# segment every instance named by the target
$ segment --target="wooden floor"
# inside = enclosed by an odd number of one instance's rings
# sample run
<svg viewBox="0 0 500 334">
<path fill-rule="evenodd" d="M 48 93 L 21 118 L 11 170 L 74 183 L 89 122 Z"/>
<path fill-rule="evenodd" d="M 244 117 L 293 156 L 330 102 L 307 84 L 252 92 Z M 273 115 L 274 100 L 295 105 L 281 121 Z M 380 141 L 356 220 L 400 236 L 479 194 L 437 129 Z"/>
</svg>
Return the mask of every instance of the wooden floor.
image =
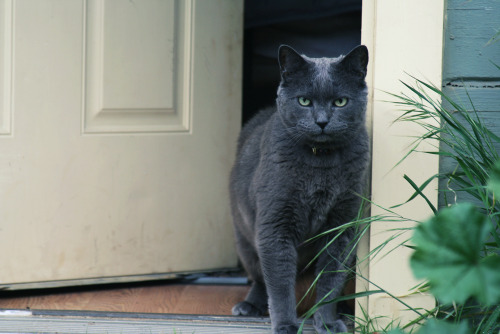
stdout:
<svg viewBox="0 0 500 334">
<path fill-rule="evenodd" d="M 89 287 L 16 291 L 0 291 L 0 309 L 62 310 L 119 312 L 148 313 L 190 314 L 205 315 L 231 315 L 231 307 L 244 299 L 249 289 L 249 285 L 220 285 L 190 284 L 168 281 L 126 284 L 112 286 L 108 285 Z M 298 308 L 298 315 L 304 314 L 313 305 L 314 295 L 304 301 Z M 306 292 L 309 287 L 310 281 L 297 285 L 297 298 L 300 299 Z"/>
<path fill-rule="evenodd" d="M 207 315 L 230 315 L 232 306 L 236 303 L 244 299 L 250 287 L 243 285 L 236 286 L 220 285 L 197 285 L 163 282 L 161 283 L 129 286 L 68 289 L 52 289 L 39 291 L 35 290 L 20 292 L 0 292 L 0 308 L 5 309 L 71 310 L 146 313 L 198 314 Z"/>
<path fill-rule="evenodd" d="M 87 333 L 91 334 L 110 333 L 193 333 L 269 333 L 270 323 L 268 318 L 254 319 L 254 323 L 239 323 L 246 319 L 221 317 L 215 322 L 211 320 L 203 320 L 203 317 L 211 318 L 231 315 L 232 306 L 244 299 L 250 287 L 242 284 L 234 285 L 195 284 L 175 281 L 161 281 L 155 282 L 53 289 L 14 291 L 0 291 L 0 332 L 14 333 L 23 328 L 30 332 L 30 328 L 36 328 L 36 333 L 46 326 L 48 333 Z M 309 296 L 297 307 L 297 312 L 300 317 L 314 305 L 314 296 Z M 298 281 L 297 288 L 297 301 L 303 296 L 311 284 L 311 280 Z M 314 333 L 309 320 L 303 333 Z M 177 316 L 182 317 L 187 314 L 187 320 L 172 318 Z M 349 328 L 353 327 L 353 323 L 347 323 Z M 8 310 L 31 310 L 29 311 L 10 311 Z M 29 317 L 23 314 L 29 312 Z M 120 319 L 130 317 L 134 319 Z"/>
</svg>

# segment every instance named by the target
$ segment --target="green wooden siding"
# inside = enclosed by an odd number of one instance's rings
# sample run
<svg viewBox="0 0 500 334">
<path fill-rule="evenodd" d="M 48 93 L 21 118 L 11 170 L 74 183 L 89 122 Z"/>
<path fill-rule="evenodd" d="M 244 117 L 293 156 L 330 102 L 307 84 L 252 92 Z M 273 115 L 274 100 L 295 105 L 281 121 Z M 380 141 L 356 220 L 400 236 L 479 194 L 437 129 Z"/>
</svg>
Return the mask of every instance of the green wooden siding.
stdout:
<svg viewBox="0 0 500 334">
<path fill-rule="evenodd" d="M 447 0 L 446 16 L 444 32 L 443 71 L 443 91 L 469 110 L 477 110 L 481 118 L 495 134 L 500 135 L 500 70 L 495 67 L 492 62 L 500 66 L 500 41 L 492 42 L 491 38 L 500 30 L 500 0 Z M 452 161 L 446 158 L 440 158 L 440 172 L 453 171 L 456 166 Z M 471 200 L 465 195 L 458 194 L 458 200 Z M 443 196 L 440 196 L 440 207 L 445 204 Z M 446 188 L 446 183 L 440 182 L 440 189 Z M 500 151 L 500 144 L 496 149 Z"/>
<path fill-rule="evenodd" d="M 498 79 L 499 75 L 493 71 L 495 69 L 489 61 L 490 60 L 500 63 L 500 47 L 499 42 L 487 45 L 489 41 L 500 28 L 500 0 L 447 0 L 445 28 L 445 41 L 443 74 L 444 82 L 461 80 L 462 78 L 467 79 L 477 79 L 489 81 L 493 77 Z"/>
</svg>

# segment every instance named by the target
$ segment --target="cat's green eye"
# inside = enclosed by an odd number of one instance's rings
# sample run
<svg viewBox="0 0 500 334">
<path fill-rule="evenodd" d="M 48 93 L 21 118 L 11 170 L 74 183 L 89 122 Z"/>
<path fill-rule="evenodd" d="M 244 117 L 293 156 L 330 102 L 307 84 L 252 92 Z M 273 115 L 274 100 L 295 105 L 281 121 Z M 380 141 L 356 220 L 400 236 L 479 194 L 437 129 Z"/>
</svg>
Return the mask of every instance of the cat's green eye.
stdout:
<svg viewBox="0 0 500 334">
<path fill-rule="evenodd" d="M 343 107 L 347 104 L 348 100 L 347 98 L 343 97 L 338 99 L 337 98 L 334 102 L 334 105 L 337 107 Z"/>
<path fill-rule="evenodd" d="M 299 104 L 302 106 L 310 106 L 311 104 L 311 100 L 308 99 L 303 97 L 299 97 L 298 100 Z"/>
</svg>

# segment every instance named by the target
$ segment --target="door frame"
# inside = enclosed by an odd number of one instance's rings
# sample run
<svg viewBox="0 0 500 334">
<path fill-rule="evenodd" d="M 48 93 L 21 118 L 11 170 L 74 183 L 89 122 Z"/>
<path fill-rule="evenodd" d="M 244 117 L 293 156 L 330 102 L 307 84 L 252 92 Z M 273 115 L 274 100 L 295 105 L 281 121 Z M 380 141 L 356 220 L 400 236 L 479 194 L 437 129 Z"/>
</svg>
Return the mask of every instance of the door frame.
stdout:
<svg viewBox="0 0 500 334">
<path fill-rule="evenodd" d="M 362 9 L 362 43 L 368 47 L 370 54 L 367 82 L 369 87 L 368 118 L 368 126 L 371 132 L 372 149 L 371 198 L 374 204 L 371 208 L 371 215 L 385 214 L 379 206 L 387 208 L 405 201 L 415 192 L 404 179 L 403 174 L 410 176 L 417 184 L 421 184 L 431 176 L 437 174 L 439 169 L 439 159 L 437 155 L 423 154 L 413 154 L 397 165 L 409 149 L 414 138 L 409 137 L 422 134 L 422 127 L 408 122 L 392 124 L 397 116 L 401 114 L 396 105 L 386 102 L 392 98 L 386 92 L 399 93 L 405 90 L 400 81 L 411 82 L 410 74 L 441 87 L 442 76 L 443 30 L 445 18 L 445 0 L 363 0 Z M 358 271 L 365 279 L 357 278 L 357 292 L 382 288 L 413 307 L 430 308 L 434 307 L 434 297 L 423 294 L 409 295 L 410 289 L 418 283 L 413 276 L 409 266 L 410 249 L 401 246 L 389 253 L 395 246 L 411 236 L 408 232 L 389 243 L 382 253 L 362 263 Z M 363 311 L 382 325 L 387 324 L 394 320 L 403 322 L 417 317 L 413 312 L 404 311 L 406 307 L 387 294 L 376 294 L 356 300 L 356 316 L 363 318 Z M 358 256 L 362 259 L 396 232 L 390 229 L 414 227 L 415 223 L 405 222 L 395 226 L 393 222 L 381 222 L 371 224 L 370 231 L 362 241 L 358 250 Z M 395 210 L 401 215 L 417 221 L 426 220 L 432 213 L 424 200 L 416 200 Z M 435 206 L 438 200 L 437 181 L 430 184 L 424 192 Z M 423 144 L 421 150 L 436 151 L 435 145 Z"/>
</svg>

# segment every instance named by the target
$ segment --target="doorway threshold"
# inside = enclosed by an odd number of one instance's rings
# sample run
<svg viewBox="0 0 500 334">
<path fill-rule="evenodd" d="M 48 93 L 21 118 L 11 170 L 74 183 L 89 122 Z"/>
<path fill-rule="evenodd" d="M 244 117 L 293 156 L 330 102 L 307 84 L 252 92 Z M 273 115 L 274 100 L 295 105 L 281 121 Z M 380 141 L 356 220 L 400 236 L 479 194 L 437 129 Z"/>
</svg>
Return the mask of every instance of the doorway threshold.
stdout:
<svg viewBox="0 0 500 334">
<path fill-rule="evenodd" d="M 246 333 L 250 334 L 271 333 L 270 318 L 250 317 L 163 314 L 79 311 L 32 310 L 12 310 L 0 309 L 0 333 L 36 333 L 53 334 L 57 333 L 116 334 L 130 333 L 147 334 L 189 334 L 224 333 L 241 334 Z M 306 321 L 303 334 L 315 333 L 311 321 Z"/>
</svg>

